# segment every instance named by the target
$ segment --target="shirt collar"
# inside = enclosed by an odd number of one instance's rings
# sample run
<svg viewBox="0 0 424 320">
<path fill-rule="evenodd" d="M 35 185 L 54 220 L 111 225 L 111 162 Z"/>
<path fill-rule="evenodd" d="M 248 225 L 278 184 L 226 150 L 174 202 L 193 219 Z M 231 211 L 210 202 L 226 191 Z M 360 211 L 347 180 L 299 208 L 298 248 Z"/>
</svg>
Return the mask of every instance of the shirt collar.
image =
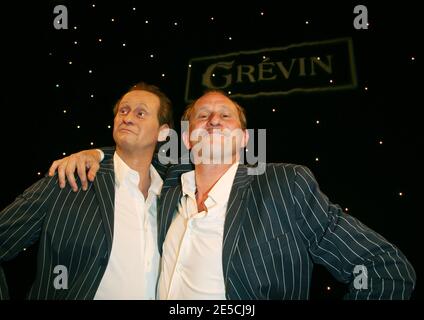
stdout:
<svg viewBox="0 0 424 320">
<path fill-rule="evenodd" d="M 181 175 L 182 191 L 184 196 L 189 196 L 193 198 L 195 198 L 196 189 L 195 178 L 195 172 L 196 171 L 192 170 Z"/>
<path fill-rule="evenodd" d="M 237 171 L 239 163 L 237 162 L 232 165 L 216 183 L 213 187 L 208 194 L 208 198 L 212 199 L 215 203 L 219 203 L 223 204 L 228 202 L 235 175 Z M 205 201 L 205 205 L 209 207 L 207 203 Z"/>
<path fill-rule="evenodd" d="M 216 203 L 225 203 L 228 201 L 234 178 L 238 168 L 239 163 L 237 161 L 224 173 L 209 192 L 205 204 L 208 208 Z M 195 199 L 196 188 L 195 177 L 195 172 L 196 171 L 192 170 L 181 175 L 182 190 L 183 194 Z"/>
<path fill-rule="evenodd" d="M 138 172 L 130 168 L 122 159 L 115 151 L 114 156 L 115 186 L 119 187 L 126 181 L 137 186 L 138 186 L 140 178 Z M 155 195 L 159 195 L 161 191 L 163 183 L 162 179 L 153 165 L 150 165 L 150 173 L 151 183 L 148 191 L 154 193 Z"/>
</svg>

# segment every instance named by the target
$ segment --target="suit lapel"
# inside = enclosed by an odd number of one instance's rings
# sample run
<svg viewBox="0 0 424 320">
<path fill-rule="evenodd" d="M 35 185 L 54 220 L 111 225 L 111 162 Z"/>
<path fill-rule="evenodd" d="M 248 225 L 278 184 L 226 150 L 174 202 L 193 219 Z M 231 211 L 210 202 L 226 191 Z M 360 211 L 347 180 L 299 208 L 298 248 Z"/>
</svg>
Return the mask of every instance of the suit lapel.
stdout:
<svg viewBox="0 0 424 320">
<path fill-rule="evenodd" d="M 228 273 L 231 258 L 234 252 L 239 236 L 242 224 L 247 215 L 246 205 L 247 205 L 249 197 L 249 188 L 253 179 L 253 175 L 247 175 L 247 166 L 240 164 L 237 171 L 230 194 L 226 215 L 224 227 L 223 244 L 223 253 L 222 257 L 223 261 L 223 268 L 225 283 L 227 283 Z"/>
<path fill-rule="evenodd" d="M 103 162 L 94 181 L 94 187 L 96 195 L 99 200 L 100 210 L 107 241 L 109 253 L 109 255 L 112 249 L 112 244 L 114 224 L 114 200 L 115 194 L 114 175 L 114 171 L 113 157 Z"/>
<path fill-rule="evenodd" d="M 159 251 L 162 256 L 162 246 L 171 223 L 178 203 L 182 196 L 182 189 L 180 184 L 162 191 L 161 198 L 159 201 L 158 220 L 158 241 Z"/>
<path fill-rule="evenodd" d="M 159 251 L 162 255 L 162 245 L 165 240 L 166 234 L 169 228 L 173 218 L 178 203 L 181 198 L 182 194 L 181 181 L 181 175 L 186 172 L 194 170 L 194 166 L 191 164 L 180 164 L 171 167 L 167 172 L 166 178 L 164 182 L 161 194 L 158 200 L 158 241 Z"/>
</svg>

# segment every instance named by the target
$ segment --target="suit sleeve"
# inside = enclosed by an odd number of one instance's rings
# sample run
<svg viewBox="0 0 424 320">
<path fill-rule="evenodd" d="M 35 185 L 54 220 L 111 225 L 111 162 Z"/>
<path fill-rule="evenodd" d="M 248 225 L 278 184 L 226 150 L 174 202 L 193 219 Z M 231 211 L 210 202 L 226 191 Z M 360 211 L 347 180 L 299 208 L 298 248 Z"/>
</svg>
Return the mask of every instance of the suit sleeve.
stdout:
<svg viewBox="0 0 424 320">
<path fill-rule="evenodd" d="M 113 156 L 115 151 L 115 147 L 113 146 L 111 147 L 103 147 L 99 149 L 102 150 L 104 154 L 104 158 L 103 161 L 111 159 Z"/>
<path fill-rule="evenodd" d="M 20 253 L 24 248 L 29 246 L 39 239 L 44 218 L 47 210 L 47 206 L 49 198 L 54 192 L 54 187 L 57 183 L 57 177 L 45 177 L 34 184 L 15 199 L 16 200 L 0 212 L 0 295 L 0 299 L 8 299 L 8 289 L 5 276 L 1 264 L 4 261 L 10 260 Z"/>
<path fill-rule="evenodd" d="M 296 212 L 297 226 L 309 249 L 311 257 L 314 262 L 325 266 L 335 278 L 342 282 L 349 284 L 349 291 L 345 297 L 347 299 L 409 299 L 415 285 L 416 276 L 413 267 L 400 250 L 377 233 L 369 228 L 353 217 L 347 214 L 337 205 L 330 203 L 328 199 L 321 191 L 312 173 L 308 168 L 297 165 L 293 191 Z"/>
</svg>

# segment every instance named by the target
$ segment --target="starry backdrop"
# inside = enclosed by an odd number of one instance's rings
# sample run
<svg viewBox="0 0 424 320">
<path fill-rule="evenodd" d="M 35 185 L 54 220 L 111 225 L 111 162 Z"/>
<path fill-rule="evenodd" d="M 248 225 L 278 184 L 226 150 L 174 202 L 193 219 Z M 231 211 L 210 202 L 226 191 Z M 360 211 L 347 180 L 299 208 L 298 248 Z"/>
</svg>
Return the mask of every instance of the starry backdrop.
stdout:
<svg viewBox="0 0 424 320">
<path fill-rule="evenodd" d="M 238 51 L 287 46 L 298 43 L 348 37 L 352 39 L 358 85 L 353 89 L 236 100 L 247 109 L 248 128 L 265 128 L 267 132 L 267 161 L 296 163 L 308 166 L 314 173 L 322 190 L 332 201 L 398 246 L 414 265 L 419 280 L 413 298 L 423 297 L 420 279 L 423 266 L 418 218 L 422 213 L 422 175 L 420 167 L 422 156 L 422 121 L 420 117 L 422 80 L 421 57 L 417 49 L 422 35 L 418 6 L 405 2 L 393 5 L 376 2 L 284 2 L 203 2 L 198 4 L 158 2 L 148 5 L 143 1 L 52 1 L 20 3 L 1 11 L 2 55 L 2 121 L 1 131 L 3 150 L 1 159 L 3 170 L 1 208 L 11 203 L 18 194 L 44 175 L 53 160 L 83 149 L 112 145 L 113 104 L 130 86 L 141 80 L 158 85 L 173 100 L 177 131 L 179 119 L 186 104 L 184 96 L 189 60 L 196 57 L 219 55 Z M 31 282 L 37 248 L 37 243 L 3 265 L 10 282 L 11 297 L 21 298 Z M 336 281 L 323 269 L 316 267 L 311 293 L 311 299 L 339 299 L 347 288 Z M 368 12 L 368 29 L 357 30 L 353 26 L 353 8 L 359 4 L 366 5 Z M 53 21 L 57 15 L 53 12 L 55 5 L 65 5 L 68 10 L 68 29 L 55 30 Z"/>
</svg>

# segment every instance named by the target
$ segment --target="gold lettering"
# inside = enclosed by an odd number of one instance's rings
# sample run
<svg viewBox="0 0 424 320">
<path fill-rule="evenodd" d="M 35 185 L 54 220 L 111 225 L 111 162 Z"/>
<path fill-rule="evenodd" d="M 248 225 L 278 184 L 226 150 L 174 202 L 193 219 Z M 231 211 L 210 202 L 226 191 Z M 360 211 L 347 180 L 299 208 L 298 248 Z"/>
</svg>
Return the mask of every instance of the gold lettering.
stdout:
<svg viewBox="0 0 424 320">
<path fill-rule="evenodd" d="M 326 64 L 323 62 L 321 58 L 319 59 L 316 57 L 312 57 L 310 58 L 311 66 L 311 75 L 316 75 L 315 68 L 315 64 L 322 68 L 324 71 L 330 74 L 332 73 L 332 55 L 326 55 L 328 63 Z"/>
<path fill-rule="evenodd" d="M 259 63 L 258 68 L 259 69 L 258 73 L 258 81 L 269 80 L 275 80 L 277 76 L 278 75 L 274 75 L 270 77 L 265 77 L 264 73 L 273 73 L 273 66 L 276 64 L 272 62 L 268 62 L 264 61 L 264 62 Z"/>
<path fill-rule="evenodd" d="M 249 65 L 238 65 L 237 68 L 237 83 L 242 82 L 242 75 L 247 75 L 249 79 L 250 82 L 255 82 L 255 79 L 253 73 L 255 70 L 255 68 L 253 66 Z M 243 72 L 244 67 L 247 67 L 248 70 L 244 71 Z"/>
<path fill-rule="evenodd" d="M 306 58 L 303 57 L 299 58 L 299 76 L 303 76 L 307 75 L 305 73 L 305 59 Z"/>
<path fill-rule="evenodd" d="M 286 79 L 288 79 L 289 78 L 295 62 L 297 60 L 294 58 L 291 59 L 291 64 L 289 70 L 285 67 L 282 61 L 280 61 L 276 63 L 281 72 L 285 78 Z"/>
<path fill-rule="evenodd" d="M 230 61 L 232 62 L 220 62 L 210 65 L 205 72 L 202 77 L 202 83 L 205 87 L 213 89 L 222 89 L 227 87 L 231 84 L 232 78 L 232 77 L 231 73 L 223 75 L 223 78 L 225 78 L 225 82 L 222 86 L 214 85 L 212 82 L 212 74 L 214 74 L 215 70 L 221 68 L 219 69 L 229 70 L 232 68 L 234 61 Z"/>
</svg>

